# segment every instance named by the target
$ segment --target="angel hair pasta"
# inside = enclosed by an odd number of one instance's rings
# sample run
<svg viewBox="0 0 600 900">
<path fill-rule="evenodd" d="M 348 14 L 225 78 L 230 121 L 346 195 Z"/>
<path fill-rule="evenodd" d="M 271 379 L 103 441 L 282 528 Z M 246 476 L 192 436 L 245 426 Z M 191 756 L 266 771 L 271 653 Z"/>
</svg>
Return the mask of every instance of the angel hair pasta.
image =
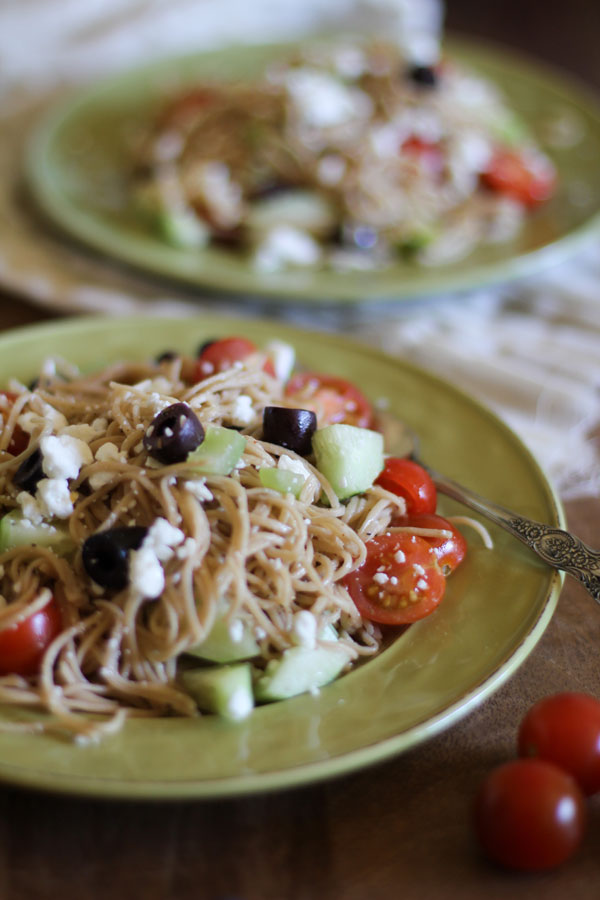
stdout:
<svg viewBox="0 0 600 900">
<path fill-rule="evenodd" d="M 17 383 L 1 395 L 0 474 L 0 701 L 4 706 L 2 728 L 60 731 L 84 742 L 118 730 L 128 716 L 196 716 L 201 710 L 241 719 L 258 703 L 317 689 L 364 657 L 379 652 L 386 623 L 407 624 L 432 610 L 442 597 L 448 560 L 436 557 L 435 548 L 457 532 L 445 519 L 417 527 L 408 514 L 419 512 L 391 469 L 368 401 L 356 387 L 336 377 L 303 372 L 291 376 L 293 348 L 276 342 L 262 351 L 243 338 L 226 338 L 204 344 L 196 358 L 168 351 L 152 362 L 118 362 L 85 376 L 62 360 L 46 363 L 30 388 Z M 435 495 L 427 500 L 429 513 L 435 511 Z"/>
</svg>

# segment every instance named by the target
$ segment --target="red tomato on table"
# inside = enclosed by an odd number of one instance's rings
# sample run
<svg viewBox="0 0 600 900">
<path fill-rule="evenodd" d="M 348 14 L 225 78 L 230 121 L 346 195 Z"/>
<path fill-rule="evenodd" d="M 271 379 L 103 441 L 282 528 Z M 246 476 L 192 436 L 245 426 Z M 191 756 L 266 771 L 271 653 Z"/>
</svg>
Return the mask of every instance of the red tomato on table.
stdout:
<svg viewBox="0 0 600 900">
<path fill-rule="evenodd" d="M 372 428 L 374 421 L 374 414 L 371 404 L 358 388 L 346 379 L 332 375 L 310 372 L 300 372 L 293 375 L 286 386 L 285 394 L 288 398 L 293 399 L 298 407 L 309 409 L 316 412 L 319 428 L 330 424 L 343 423 L 365 428 Z"/>
<path fill-rule="evenodd" d="M 26 676 L 37 672 L 44 652 L 61 629 L 61 615 L 56 601 L 52 597 L 45 607 L 22 621 L 10 627 L 0 631 L 0 675 L 15 674 Z"/>
<path fill-rule="evenodd" d="M 518 750 L 521 757 L 537 757 L 556 764 L 572 775 L 586 794 L 590 795 L 600 791 L 600 701 L 590 695 L 574 692 L 563 692 L 543 698 L 531 708 L 522 721 L 518 736 Z"/>
<path fill-rule="evenodd" d="M 403 532 L 381 534 L 367 542 L 367 558 L 363 565 L 343 578 L 341 582 L 347 589 L 361 616 L 375 622 L 393 625 L 410 624 L 432 613 L 442 599 L 447 581 L 442 573 L 432 547 L 422 538 Z"/>
<path fill-rule="evenodd" d="M 416 462 L 407 458 L 390 457 L 385 460 L 384 469 L 374 482 L 387 490 L 405 499 L 407 515 L 417 515 L 427 513 L 434 513 L 437 505 L 437 494 L 434 482 L 426 470 Z"/>
<path fill-rule="evenodd" d="M 585 829 L 586 811 L 584 798 L 575 781 L 570 775 L 551 763 L 540 760 L 516 760 L 497 767 L 485 780 L 476 798 L 474 813 L 475 830 L 482 848 L 491 859 L 505 866 L 524 871 L 534 871 L 554 868 L 570 857 L 581 841 Z"/>
</svg>

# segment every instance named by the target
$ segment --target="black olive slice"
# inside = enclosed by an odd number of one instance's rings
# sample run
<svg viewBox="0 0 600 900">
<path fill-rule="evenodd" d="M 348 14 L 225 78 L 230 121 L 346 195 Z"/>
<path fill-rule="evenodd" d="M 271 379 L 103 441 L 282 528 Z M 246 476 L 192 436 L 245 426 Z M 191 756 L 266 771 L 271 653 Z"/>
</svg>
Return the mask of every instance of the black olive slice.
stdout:
<svg viewBox="0 0 600 900">
<path fill-rule="evenodd" d="M 92 580 L 101 586 L 113 590 L 123 590 L 129 582 L 129 550 L 138 550 L 149 530 L 142 526 L 134 526 L 110 529 L 90 536 L 84 543 L 82 547 L 82 562 L 87 573 Z"/>
<path fill-rule="evenodd" d="M 35 493 L 38 482 L 45 477 L 43 470 L 43 456 L 41 451 L 38 447 L 18 467 L 13 478 L 13 484 L 18 488 L 31 494 Z"/>
<path fill-rule="evenodd" d="M 159 364 L 173 361 L 181 355 L 179 353 L 173 350 L 168 349 L 162 352 L 156 356 L 155 361 L 156 364 Z"/>
<path fill-rule="evenodd" d="M 265 441 L 276 444 L 304 456 L 308 456 L 311 452 L 312 438 L 316 430 L 317 424 L 316 414 L 312 410 L 271 406 L 266 406 L 263 413 L 263 437 Z"/>
<path fill-rule="evenodd" d="M 204 438 L 204 428 L 191 408 L 182 401 L 171 405 L 160 412 L 152 421 L 143 439 L 144 447 L 153 458 L 166 465 L 185 461 L 187 455 L 201 444 Z"/>
<path fill-rule="evenodd" d="M 435 87 L 438 81 L 438 77 L 434 68 L 430 66 L 416 64 L 410 67 L 407 73 L 407 77 L 416 84 L 422 87 L 431 88 Z"/>
</svg>

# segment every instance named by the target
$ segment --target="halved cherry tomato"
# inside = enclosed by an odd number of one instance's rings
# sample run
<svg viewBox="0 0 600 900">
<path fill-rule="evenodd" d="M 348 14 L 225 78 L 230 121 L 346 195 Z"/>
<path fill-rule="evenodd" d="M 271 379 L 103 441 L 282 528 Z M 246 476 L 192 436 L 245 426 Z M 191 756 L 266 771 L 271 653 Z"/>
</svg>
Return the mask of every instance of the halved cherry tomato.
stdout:
<svg viewBox="0 0 600 900">
<path fill-rule="evenodd" d="M 521 757 L 537 757 L 556 764 L 572 775 L 586 794 L 590 795 L 600 791 L 600 701 L 588 694 L 573 692 L 562 692 L 541 699 L 531 708 L 522 721 L 518 736 L 518 750 Z"/>
<path fill-rule="evenodd" d="M 437 494 L 434 482 L 426 470 L 416 462 L 407 458 L 388 457 L 385 461 L 383 470 L 374 482 L 387 490 L 403 498 L 406 502 L 406 512 L 409 516 L 435 512 L 437 501 Z"/>
<path fill-rule="evenodd" d="M 439 564 L 445 575 L 450 574 L 462 561 L 466 555 L 467 547 L 466 539 L 458 529 L 448 520 L 441 516 L 429 512 L 416 515 L 401 517 L 393 520 L 392 525 L 397 526 L 408 526 L 420 529 L 436 530 L 449 532 L 449 535 L 436 537 L 424 535 L 420 535 L 433 549 Z"/>
<path fill-rule="evenodd" d="M 586 811 L 584 798 L 575 781 L 570 775 L 551 763 L 540 760 L 521 760 L 504 763 L 491 772 L 482 785 L 476 798 L 474 814 L 476 832 L 482 848 L 491 859 L 501 864 L 518 870 L 535 871 L 554 868 L 571 856 L 581 841 L 585 829 Z"/>
<path fill-rule="evenodd" d="M 29 444 L 30 436 L 18 424 L 14 427 L 11 439 L 6 450 L 15 456 L 23 452 Z M 13 405 L 18 395 L 12 392 L 0 392 L 0 398 L 6 398 L 6 404 L 10 407 Z M 6 407 L 4 401 L 0 405 L 0 412 Z"/>
<path fill-rule="evenodd" d="M 359 612 L 364 618 L 384 624 L 400 625 L 412 623 L 431 614 L 442 599 L 445 590 L 446 580 L 442 573 L 433 550 L 425 540 L 407 533 L 390 533 L 377 536 L 367 543 L 367 558 L 363 565 L 343 578 L 341 582 L 347 589 Z"/>
<path fill-rule="evenodd" d="M 370 403 L 358 388 L 345 379 L 337 376 L 313 372 L 299 372 L 292 376 L 286 387 L 285 393 L 287 397 L 293 398 L 297 406 L 316 412 L 319 428 L 330 424 L 343 423 L 365 428 L 372 428 L 374 421 L 374 414 Z"/>
<path fill-rule="evenodd" d="M 402 153 L 413 157 L 423 164 L 426 169 L 433 175 L 438 175 L 442 173 L 444 166 L 444 157 L 440 146 L 436 143 L 424 140 L 416 136 L 411 136 L 404 141 L 401 146 Z"/>
<path fill-rule="evenodd" d="M 258 352 L 258 347 L 251 341 L 242 337 L 230 337 L 212 341 L 207 344 L 198 356 L 195 366 L 193 381 L 198 382 L 216 373 L 224 371 L 232 367 L 234 363 L 242 361 L 252 354 Z M 272 360 L 267 359 L 263 367 L 264 371 L 275 377 L 275 371 Z"/>
<path fill-rule="evenodd" d="M 522 155 L 512 150 L 498 150 L 492 158 L 486 171 L 482 173 L 481 180 L 484 185 L 493 190 L 511 196 L 528 207 L 533 207 L 547 200 L 553 192 L 556 181 L 555 171 L 545 159 L 536 156 L 529 160 Z"/>
<path fill-rule="evenodd" d="M 61 629 L 61 615 L 56 601 L 52 597 L 45 607 L 22 621 L 10 627 L 0 631 L 0 675 L 15 674 L 26 676 L 37 673 L 43 653 Z"/>
</svg>

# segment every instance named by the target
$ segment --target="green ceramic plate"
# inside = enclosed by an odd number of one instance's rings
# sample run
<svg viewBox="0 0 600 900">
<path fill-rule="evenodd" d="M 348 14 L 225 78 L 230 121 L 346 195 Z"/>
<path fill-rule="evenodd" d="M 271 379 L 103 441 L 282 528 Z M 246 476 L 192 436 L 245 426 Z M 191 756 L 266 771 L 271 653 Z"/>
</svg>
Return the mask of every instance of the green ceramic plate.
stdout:
<svg viewBox="0 0 600 900">
<path fill-rule="evenodd" d="M 28 163 L 29 184 L 38 203 L 49 218 L 75 239 L 121 262 L 190 286 L 215 289 L 279 301 L 350 303 L 378 300 L 398 300 L 468 288 L 528 274 L 563 258 L 600 226 L 600 110 L 590 98 L 559 76 L 491 48 L 451 43 L 450 52 L 501 86 L 509 100 L 556 163 L 561 179 L 555 198 L 532 216 L 518 238 L 504 245 L 480 248 L 460 262 L 431 269 L 406 262 L 380 272 L 343 274 L 330 271 L 292 271 L 270 275 L 259 274 L 243 259 L 221 249 L 181 250 L 170 247 L 141 225 L 127 201 L 127 145 L 137 128 L 145 122 L 159 98 L 180 85 L 202 78 L 221 79 L 256 75 L 268 61 L 286 51 L 281 45 L 230 48 L 161 62 L 125 74 L 74 97 L 42 123 L 32 139 Z M 581 136 L 574 145 L 548 146 L 548 135 L 552 130 L 565 140 L 558 124 L 572 123 Z"/>
<path fill-rule="evenodd" d="M 215 797 L 292 786 L 345 773 L 403 752 L 453 724 L 500 686 L 524 660 L 540 638 L 556 606 L 563 579 L 505 533 L 491 525 L 495 550 L 485 550 L 476 534 L 469 535 L 469 557 L 450 579 L 445 600 L 432 616 L 407 630 L 387 651 L 313 696 L 307 695 L 256 709 L 242 724 L 231 724 L 213 717 L 130 721 L 122 732 L 97 746 L 81 747 L 49 737 L 0 734 L 0 779 L 16 784 L 84 795 L 151 798 Z M 433 375 L 362 346 L 328 335 L 303 332 L 275 323 L 208 317 L 189 320 L 139 319 L 82 319 L 15 331 L 0 337 L 1 381 L 12 375 L 29 380 L 42 360 L 52 352 L 92 369 L 117 358 L 144 358 L 174 347 L 191 353 L 205 338 L 240 332 L 259 342 L 277 336 L 294 344 L 303 365 L 353 378 L 373 400 L 388 398 L 391 411 L 420 432 L 424 457 L 433 465 L 485 495 L 521 513 L 556 526 L 564 522 L 559 502 L 534 459 L 510 430 L 489 411 Z M 459 509 L 444 503 L 445 512 Z"/>
</svg>

